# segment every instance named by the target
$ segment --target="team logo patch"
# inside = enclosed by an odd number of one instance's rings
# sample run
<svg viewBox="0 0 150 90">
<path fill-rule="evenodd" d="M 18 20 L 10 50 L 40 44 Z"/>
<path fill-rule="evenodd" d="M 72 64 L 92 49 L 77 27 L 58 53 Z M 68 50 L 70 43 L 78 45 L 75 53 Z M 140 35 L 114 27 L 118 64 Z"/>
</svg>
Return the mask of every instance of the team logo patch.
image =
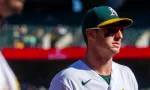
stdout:
<svg viewBox="0 0 150 90">
<path fill-rule="evenodd" d="M 113 9 L 114 8 L 109 7 L 108 8 L 111 12 L 110 16 L 118 16 L 117 12 Z"/>
</svg>

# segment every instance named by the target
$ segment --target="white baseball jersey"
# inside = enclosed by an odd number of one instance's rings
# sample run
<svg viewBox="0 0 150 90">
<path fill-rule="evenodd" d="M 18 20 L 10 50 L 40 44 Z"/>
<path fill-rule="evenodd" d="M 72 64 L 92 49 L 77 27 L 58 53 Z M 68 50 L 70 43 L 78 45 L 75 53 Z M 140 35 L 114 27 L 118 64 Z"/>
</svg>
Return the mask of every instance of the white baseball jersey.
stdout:
<svg viewBox="0 0 150 90">
<path fill-rule="evenodd" d="M 6 61 L 1 52 L 0 53 L 0 90 L 20 90 L 20 87 L 17 79 L 15 75 L 9 65 Z"/>
<path fill-rule="evenodd" d="M 49 90 L 138 90 L 138 85 L 134 75 L 132 71 L 126 66 L 121 65 L 114 62 L 112 64 L 112 71 L 111 76 L 110 85 L 99 75 L 93 70 L 86 65 L 83 61 L 80 60 L 74 63 L 69 67 L 63 70 L 56 75 L 51 82 Z"/>
</svg>

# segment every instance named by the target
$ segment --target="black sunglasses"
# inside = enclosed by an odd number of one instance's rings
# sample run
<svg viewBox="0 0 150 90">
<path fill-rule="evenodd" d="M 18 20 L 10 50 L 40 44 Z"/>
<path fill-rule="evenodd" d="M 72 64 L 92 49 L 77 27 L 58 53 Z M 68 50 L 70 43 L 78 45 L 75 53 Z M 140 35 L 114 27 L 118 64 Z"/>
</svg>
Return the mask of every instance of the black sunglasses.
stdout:
<svg viewBox="0 0 150 90">
<path fill-rule="evenodd" d="M 105 34 L 105 38 L 107 36 L 113 36 L 114 35 L 120 30 L 122 34 L 124 31 L 124 27 L 122 26 L 111 26 L 109 27 L 105 27 L 107 31 Z"/>
<path fill-rule="evenodd" d="M 119 30 L 123 33 L 124 31 L 124 27 L 122 26 L 109 26 L 105 27 L 101 27 L 103 28 L 99 27 L 89 28 L 90 29 L 97 31 L 101 29 L 106 29 L 108 31 L 105 33 L 105 37 L 110 36 L 112 36 L 116 34 Z"/>
</svg>

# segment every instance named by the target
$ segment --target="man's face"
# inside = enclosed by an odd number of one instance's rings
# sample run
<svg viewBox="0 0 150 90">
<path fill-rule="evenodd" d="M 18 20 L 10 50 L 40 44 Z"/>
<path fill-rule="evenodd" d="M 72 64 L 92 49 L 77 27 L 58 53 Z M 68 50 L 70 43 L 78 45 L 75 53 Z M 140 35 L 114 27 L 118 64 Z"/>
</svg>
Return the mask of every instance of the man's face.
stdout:
<svg viewBox="0 0 150 90">
<path fill-rule="evenodd" d="M 113 54 L 114 54 L 114 55 L 118 53 L 119 53 L 121 45 L 121 40 L 123 37 L 123 33 L 122 35 L 124 28 L 120 26 L 109 26 L 111 27 L 97 29 L 95 32 L 95 38 L 93 42 L 94 44 L 95 49 L 96 47 L 97 52 L 105 54 L 105 53 L 110 54 L 108 53 Z"/>
<path fill-rule="evenodd" d="M 4 0 L 6 4 L 7 5 L 9 10 L 14 14 L 19 13 L 23 10 L 24 4 L 24 0 Z"/>
</svg>

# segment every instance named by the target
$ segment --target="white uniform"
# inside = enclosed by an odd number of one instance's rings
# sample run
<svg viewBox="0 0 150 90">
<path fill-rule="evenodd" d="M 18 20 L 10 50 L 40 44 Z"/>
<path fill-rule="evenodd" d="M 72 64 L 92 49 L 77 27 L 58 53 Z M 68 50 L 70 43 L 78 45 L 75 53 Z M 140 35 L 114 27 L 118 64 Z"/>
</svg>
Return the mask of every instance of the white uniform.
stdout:
<svg viewBox="0 0 150 90">
<path fill-rule="evenodd" d="M 0 90 L 20 90 L 20 87 L 17 79 L 15 75 L 9 65 L 6 61 L 1 52 L 0 53 Z"/>
<path fill-rule="evenodd" d="M 50 86 L 49 90 L 138 90 L 138 85 L 134 75 L 132 71 L 126 66 L 121 65 L 114 62 L 112 64 L 112 72 L 111 76 L 110 85 L 108 85 L 106 81 L 99 75 L 85 64 L 83 61 L 79 60 L 71 65 L 71 66 L 66 69 L 65 69 L 56 75 L 53 79 L 50 85 Z"/>
</svg>

